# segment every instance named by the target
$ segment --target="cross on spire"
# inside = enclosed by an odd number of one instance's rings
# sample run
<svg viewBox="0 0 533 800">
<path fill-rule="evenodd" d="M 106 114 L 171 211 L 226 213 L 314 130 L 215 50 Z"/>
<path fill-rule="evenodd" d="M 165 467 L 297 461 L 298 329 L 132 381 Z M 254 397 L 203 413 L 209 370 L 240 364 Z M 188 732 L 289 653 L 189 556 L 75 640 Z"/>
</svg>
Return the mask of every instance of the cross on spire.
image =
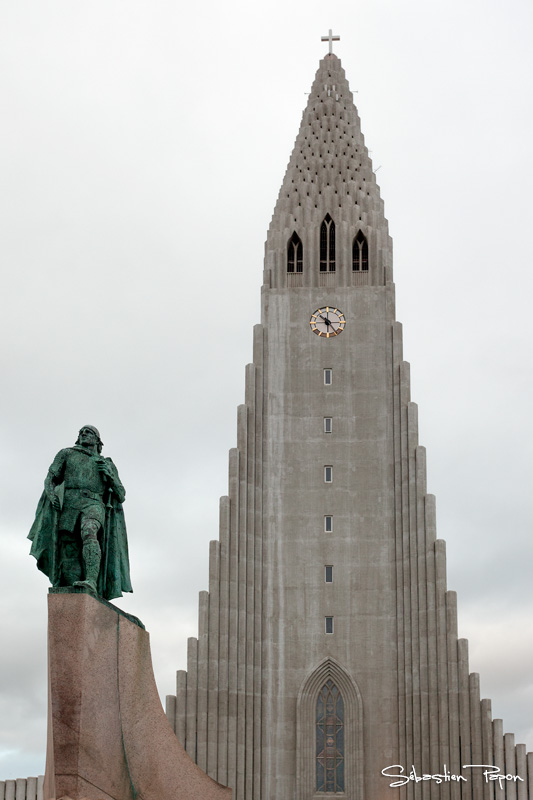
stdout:
<svg viewBox="0 0 533 800">
<path fill-rule="evenodd" d="M 340 40 L 340 36 L 332 34 L 332 29 L 329 29 L 329 31 L 328 36 L 323 36 L 321 37 L 321 41 L 329 41 L 329 54 L 332 54 L 332 42 L 334 41 L 338 41 Z"/>
</svg>

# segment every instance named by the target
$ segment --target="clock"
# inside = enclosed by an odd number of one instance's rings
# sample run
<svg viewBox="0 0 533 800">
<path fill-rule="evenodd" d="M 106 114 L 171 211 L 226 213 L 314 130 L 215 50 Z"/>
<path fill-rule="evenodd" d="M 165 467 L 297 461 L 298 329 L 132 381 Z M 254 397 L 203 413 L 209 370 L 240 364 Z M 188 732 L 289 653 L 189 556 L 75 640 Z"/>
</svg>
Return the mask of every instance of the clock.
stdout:
<svg viewBox="0 0 533 800">
<path fill-rule="evenodd" d="M 336 336 L 341 333 L 344 329 L 346 322 L 344 315 L 339 309 L 330 306 L 326 306 L 316 310 L 311 316 L 309 323 L 313 332 L 319 336 L 329 338 Z"/>
</svg>

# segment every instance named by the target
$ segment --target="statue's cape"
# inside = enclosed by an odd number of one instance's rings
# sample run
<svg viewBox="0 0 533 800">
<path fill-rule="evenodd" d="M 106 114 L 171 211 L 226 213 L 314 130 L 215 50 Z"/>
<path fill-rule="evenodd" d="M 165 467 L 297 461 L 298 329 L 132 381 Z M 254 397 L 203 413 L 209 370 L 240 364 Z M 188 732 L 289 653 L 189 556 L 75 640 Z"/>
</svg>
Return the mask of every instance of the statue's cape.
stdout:
<svg viewBox="0 0 533 800">
<path fill-rule="evenodd" d="M 106 516 L 102 534 L 102 559 L 97 589 L 99 595 L 108 600 L 122 596 L 122 592 L 133 592 L 130 580 L 129 561 L 125 521 L 121 503 L 112 495 L 111 504 L 106 507 Z M 28 536 L 32 542 L 30 553 L 37 559 L 37 567 L 48 576 L 53 586 L 59 585 L 60 571 L 59 530 L 58 531 L 59 513 L 53 506 L 46 493 L 44 491 L 38 503 L 35 520 Z"/>
</svg>

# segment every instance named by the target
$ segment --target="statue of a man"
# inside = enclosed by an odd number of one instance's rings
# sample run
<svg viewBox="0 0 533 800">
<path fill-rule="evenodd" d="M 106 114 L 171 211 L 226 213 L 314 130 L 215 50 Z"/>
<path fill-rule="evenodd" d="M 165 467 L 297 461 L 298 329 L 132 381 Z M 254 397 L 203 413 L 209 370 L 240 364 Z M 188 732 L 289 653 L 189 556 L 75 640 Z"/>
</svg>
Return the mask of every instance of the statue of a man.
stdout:
<svg viewBox="0 0 533 800">
<path fill-rule="evenodd" d="M 125 498 L 125 491 L 113 461 L 100 455 L 103 445 L 98 430 L 88 424 L 81 429 L 75 446 L 61 450 L 56 456 L 45 480 L 45 488 L 37 509 L 36 518 L 28 537 L 32 540 L 31 553 L 37 560 L 37 567 L 48 576 L 53 586 L 79 586 L 87 588 L 109 600 L 121 596 L 123 592 L 131 592 L 127 539 L 122 504 Z"/>
</svg>

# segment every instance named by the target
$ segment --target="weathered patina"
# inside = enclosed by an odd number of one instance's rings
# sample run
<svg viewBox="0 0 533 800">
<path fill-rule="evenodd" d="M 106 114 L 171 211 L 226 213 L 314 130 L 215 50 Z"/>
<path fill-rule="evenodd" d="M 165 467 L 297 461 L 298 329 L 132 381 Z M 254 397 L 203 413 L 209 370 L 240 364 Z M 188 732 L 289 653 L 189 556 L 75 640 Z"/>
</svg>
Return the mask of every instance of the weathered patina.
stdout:
<svg viewBox="0 0 533 800">
<path fill-rule="evenodd" d="M 77 586 L 89 589 L 107 600 L 122 596 L 122 592 L 131 592 L 127 538 L 122 504 L 125 498 L 125 491 L 115 466 L 110 458 L 100 456 L 103 445 L 98 430 L 88 424 L 81 429 L 75 445 L 58 453 L 49 469 L 45 482 L 45 488 L 38 505 L 35 520 L 28 537 L 33 541 L 30 552 L 36 559 L 38 568 L 46 574 L 54 587 Z"/>
</svg>

